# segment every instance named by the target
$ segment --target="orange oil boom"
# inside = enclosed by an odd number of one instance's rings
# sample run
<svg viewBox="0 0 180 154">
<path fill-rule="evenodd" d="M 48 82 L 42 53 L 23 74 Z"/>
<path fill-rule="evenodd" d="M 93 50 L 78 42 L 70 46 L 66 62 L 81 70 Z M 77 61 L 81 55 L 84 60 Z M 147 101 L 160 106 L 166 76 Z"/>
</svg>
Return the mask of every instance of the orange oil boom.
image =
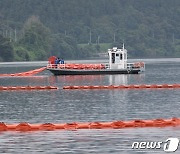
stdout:
<svg viewBox="0 0 180 154">
<path fill-rule="evenodd" d="M 59 89 L 58 87 L 50 86 L 10 86 L 6 87 L 4 86 L 0 86 L 0 91 L 14 90 L 18 91 L 16 90 L 46 90 Z"/>
<path fill-rule="evenodd" d="M 25 72 L 18 73 L 6 74 L 0 74 L 0 77 L 11 77 L 24 76 L 31 76 L 41 72 L 47 69 L 45 68 L 47 67 L 44 67 L 37 69 Z"/>
<path fill-rule="evenodd" d="M 76 86 L 64 86 L 63 89 L 70 89 L 68 90 L 73 89 L 158 89 L 167 88 L 165 89 L 170 88 L 180 88 L 180 84 L 157 84 L 147 85 L 143 84 L 141 85 L 108 85 L 106 86 L 102 85 L 98 85 L 90 86 L 92 85 L 88 86 L 90 85 Z"/>
<path fill-rule="evenodd" d="M 63 123 L 55 124 L 51 123 L 37 124 L 30 124 L 25 122 L 17 124 L 6 124 L 2 122 L 0 124 L 0 131 L 45 131 L 64 130 L 68 130 L 87 129 L 116 129 L 135 128 L 156 127 L 170 127 L 180 126 L 180 118 L 173 118 L 171 119 L 161 119 L 145 120 L 141 120 L 125 121 L 121 121 L 103 122 L 83 122 Z"/>
</svg>

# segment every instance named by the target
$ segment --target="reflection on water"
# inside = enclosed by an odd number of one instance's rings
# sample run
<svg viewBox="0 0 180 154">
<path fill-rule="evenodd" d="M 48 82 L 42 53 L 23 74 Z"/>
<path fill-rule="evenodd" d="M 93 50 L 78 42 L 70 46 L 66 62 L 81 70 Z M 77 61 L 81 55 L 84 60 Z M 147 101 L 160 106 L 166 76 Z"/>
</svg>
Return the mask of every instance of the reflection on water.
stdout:
<svg viewBox="0 0 180 154">
<path fill-rule="evenodd" d="M 73 75 L 59 76 L 53 76 L 48 77 L 48 82 L 51 84 L 56 84 L 61 82 L 62 84 L 64 83 L 66 85 L 125 85 L 129 84 L 128 81 L 134 81 L 134 84 L 143 83 L 145 79 L 145 74 L 136 74 L 132 75 L 121 74 L 117 75 L 79 75 L 71 76 Z"/>
<path fill-rule="evenodd" d="M 51 76 L 47 79 L 49 79 L 49 83 L 54 84 L 60 83 L 64 84 L 63 83 L 67 85 L 67 84 L 72 85 L 77 85 L 81 84 L 79 85 L 85 84 L 102 83 L 104 79 L 104 76 L 102 75 L 79 75 L 71 76 L 73 75 L 68 75 L 66 76 Z"/>
<path fill-rule="evenodd" d="M 180 61 L 170 62 L 162 61 L 154 63 L 150 61 L 146 66 L 146 72 L 143 74 L 119 75 L 61 76 L 53 76 L 50 72 L 45 71 L 36 76 L 30 77 L 0 77 L 0 86 L 45 85 L 50 85 L 57 86 L 61 89 L 53 91 L 0 91 L 0 120 L 7 123 L 16 123 L 25 121 L 31 123 L 43 123 L 50 122 L 54 123 L 80 121 L 106 121 L 119 120 L 142 119 L 167 118 L 176 117 L 180 117 L 180 90 L 178 89 L 147 89 L 137 90 L 133 89 L 129 90 L 126 89 L 122 90 L 115 89 L 111 90 L 63 90 L 62 87 L 66 85 L 103 85 L 138 84 L 149 84 L 180 83 L 179 77 L 180 75 Z M 24 133 L 10 132 L 4 132 L 0 133 L 0 153 L 38 153 L 42 152 L 49 153 L 117 153 L 139 153 L 139 151 L 131 151 L 131 145 L 133 141 L 163 141 L 170 137 L 176 137 L 180 138 L 180 134 L 179 127 L 171 128 L 143 128 L 133 129 L 111 130 L 89 130 L 67 131 L 43 132 Z M 26 66 L 18 65 L 18 67 L 0 67 L 0 73 L 17 72 L 22 72 L 37 68 L 35 65 Z M 162 149 L 155 151 L 158 153 L 163 153 Z M 150 153 L 153 151 L 147 151 Z"/>
<path fill-rule="evenodd" d="M 116 85 L 127 84 L 128 81 L 127 80 L 128 75 L 121 74 L 123 75 L 109 75 L 109 85 Z"/>
</svg>

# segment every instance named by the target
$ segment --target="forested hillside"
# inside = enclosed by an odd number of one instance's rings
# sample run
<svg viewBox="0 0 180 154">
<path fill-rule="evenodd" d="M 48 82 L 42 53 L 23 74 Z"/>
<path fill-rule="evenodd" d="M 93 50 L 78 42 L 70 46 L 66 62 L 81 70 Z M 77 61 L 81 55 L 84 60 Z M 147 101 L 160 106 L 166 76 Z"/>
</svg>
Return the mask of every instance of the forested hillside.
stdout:
<svg viewBox="0 0 180 154">
<path fill-rule="evenodd" d="M 46 60 L 51 55 L 56 55 L 67 59 L 88 58 L 100 52 L 105 52 L 105 49 L 115 45 L 120 47 L 123 41 L 128 49 L 130 57 L 180 57 L 180 0 L 0 0 L 0 61 Z"/>
</svg>

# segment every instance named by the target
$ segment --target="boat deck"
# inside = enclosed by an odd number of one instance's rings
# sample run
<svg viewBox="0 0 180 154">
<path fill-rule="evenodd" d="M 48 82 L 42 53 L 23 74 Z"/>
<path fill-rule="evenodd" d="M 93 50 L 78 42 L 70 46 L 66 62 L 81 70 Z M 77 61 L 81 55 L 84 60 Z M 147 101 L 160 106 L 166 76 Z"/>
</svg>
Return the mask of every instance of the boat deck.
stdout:
<svg viewBox="0 0 180 154">
<path fill-rule="evenodd" d="M 132 70 L 126 69 L 96 69 L 92 70 L 88 69 L 90 70 L 85 69 L 81 70 L 83 69 L 62 69 L 52 68 L 54 69 L 50 68 L 52 69 L 48 68 L 50 69 L 46 68 L 50 71 L 55 75 L 92 75 L 107 74 L 137 74 L 142 70 L 138 69 L 130 69 Z"/>
</svg>

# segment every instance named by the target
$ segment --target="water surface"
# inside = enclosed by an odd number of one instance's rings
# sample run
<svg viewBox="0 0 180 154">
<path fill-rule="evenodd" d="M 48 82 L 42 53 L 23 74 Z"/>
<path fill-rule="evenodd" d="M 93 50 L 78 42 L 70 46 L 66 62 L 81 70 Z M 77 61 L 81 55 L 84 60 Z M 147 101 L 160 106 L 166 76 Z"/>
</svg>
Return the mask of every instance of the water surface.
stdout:
<svg viewBox="0 0 180 154">
<path fill-rule="evenodd" d="M 60 87 L 60 90 L 40 91 L 0 91 L 0 118 L 2 122 L 9 123 L 29 122 L 30 123 L 45 123 L 49 122 L 53 123 L 70 122 L 78 121 L 82 122 L 89 121 L 104 121 L 121 120 L 144 119 L 165 118 L 180 117 L 180 89 L 161 89 L 122 90 L 118 89 L 110 90 L 63 90 L 62 87 L 66 85 L 100 85 L 139 84 L 163 84 L 180 83 L 180 59 L 164 59 L 146 60 L 146 72 L 142 74 L 122 75 L 66 76 L 53 76 L 50 72 L 46 71 L 32 77 L 0 77 L 0 86 L 51 85 Z M 131 129 L 109 130 L 88 130 L 66 131 L 42 132 L 25 133 L 11 132 L 0 132 L 0 152 L 5 153 L 93 153 L 135 153 L 142 152 L 149 153 L 154 152 L 159 153 L 163 153 L 163 149 L 151 151 L 153 150 L 131 150 L 132 141 L 164 141 L 169 137 L 175 137 L 180 138 L 180 127 L 170 127 L 168 128 L 141 128 Z M 5 66 L 4 62 L 0 64 L 0 73 L 12 73 L 26 71 L 38 68 L 44 65 L 44 62 L 35 63 L 9 63 Z"/>
</svg>

